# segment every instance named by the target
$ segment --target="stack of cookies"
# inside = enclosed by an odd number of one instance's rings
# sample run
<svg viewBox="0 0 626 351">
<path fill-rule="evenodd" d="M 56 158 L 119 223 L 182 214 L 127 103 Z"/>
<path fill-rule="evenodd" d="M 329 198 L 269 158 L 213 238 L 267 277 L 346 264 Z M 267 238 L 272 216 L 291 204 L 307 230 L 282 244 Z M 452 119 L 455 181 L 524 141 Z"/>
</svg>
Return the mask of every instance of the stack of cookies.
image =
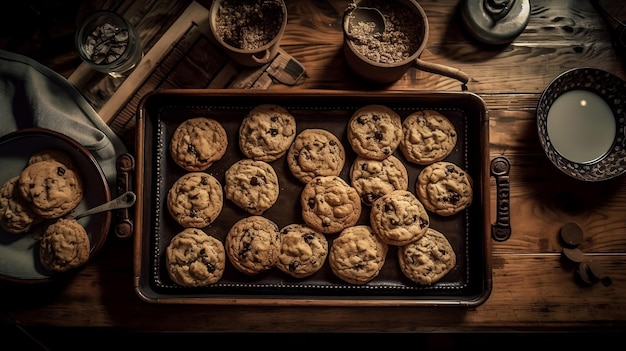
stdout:
<svg viewBox="0 0 626 351">
<path fill-rule="evenodd" d="M 83 183 L 81 174 L 74 164 L 70 156 L 62 151 L 54 149 L 45 149 L 32 155 L 29 159 L 27 164 L 20 174 L 16 175 L 4 183 L 0 189 L 0 227 L 7 232 L 18 235 L 22 235 L 31 231 L 35 225 L 41 223 L 46 226 L 39 242 L 39 259 L 44 268 L 51 272 L 63 272 L 81 266 L 88 260 L 90 252 L 90 245 L 89 238 L 84 227 L 74 219 L 66 219 L 62 218 L 76 208 L 83 198 Z"/>
<path fill-rule="evenodd" d="M 366 105 L 356 110 L 346 125 L 348 144 L 343 145 L 339 136 L 324 128 L 304 128 L 297 132 L 296 119 L 284 107 L 265 103 L 250 110 L 239 125 L 238 146 L 244 157 L 231 163 L 224 172 L 223 184 L 206 170 L 223 157 L 228 146 L 226 131 L 218 121 L 207 117 L 196 117 L 183 121 L 174 131 L 170 144 L 170 153 L 174 162 L 188 172 L 175 181 L 168 192 L 167 205 L 169 214 L 183 229 L 170 240 L 165 258 L 168 274 L 175 284 L 194 287 L 216 283 L 224 273 L 226 258 L 237 271 L 246 275 L 257 275 L 275 268 L 296 279 L 308 277 L 319 271 L 327 260 L 333 274 L 342 281 L 354 284 L 365 284 L 378 276 L 384 265 L 390 246 L 397 246 L 399 269 L 412 282 L 425 285 L 436 283 L 456 266 L 456 255 L 446 236 L 430 226 L 430 215 L 451 216 L 468 207 L 472 201 L 472 180 L 461 167 L 443 160 L 455 149 L 457 137 L 454 125 L 442 114 L 433 110 L 416 111 L 403 119 L 394 110 L 382 105 Z M 287 170 L 302 187 L 298 198 L 302 216 L 281 228 L 264 214 L 278 202 L 280 191 L 279 177 L 271 163 L 285 156 Z M 247 214 L 232 225 L 223 242 L 203 231 L 220 216 L 226 200 Z M 422 166 L 413 191 L 409 190 L 409 176 L 404 161 Z M 347 146 L 355 155 L 347 180 L 341 177 L 347 158 Z M 369 211 L 369 223 L 359 223 L 365 209 Z"/>
</svg>

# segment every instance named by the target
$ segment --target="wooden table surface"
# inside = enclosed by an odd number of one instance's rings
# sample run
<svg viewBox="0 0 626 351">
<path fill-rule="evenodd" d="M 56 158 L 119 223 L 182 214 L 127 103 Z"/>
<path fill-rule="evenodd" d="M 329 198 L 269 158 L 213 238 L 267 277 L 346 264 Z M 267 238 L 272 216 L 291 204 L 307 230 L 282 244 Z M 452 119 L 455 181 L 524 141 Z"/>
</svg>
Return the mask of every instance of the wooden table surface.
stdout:
<svg viewBox="0 0 626 351">
<path fill-rule="evenodd" d="M 467 35 L 459 20 L 458 0 L 420 0 L 430 22 L 430 35 L 422 59 L 457 67 L 472 76 L 466 88 L 484 99 L 488 110 L 491 157 L 504 156 L 510 161 L 510 221 L 513 235 L 506 242 L 490 242 L 493 286 L 486 303 L 471 309 L 439 307 L 379 307 L 196 305 L 153 304 L 142 301 L 134 290 L 133 241 L 110 236 L 100 253 L 85 267 L 67 280 L 36 286 L 1 283 L 0 310 L 4 318 L 24 327 L 107 327 L 139 332 L 174 331 L 247 332 L 371 332 L 626 331 L 626 176 L 599 183 L 584 183 L 571 178 L 556 169 L 543 153 L 536 132 L 535 110 L 541 93 L 555 77 L 566 70 L 579 67 L 599 68 L 626 79 L 625 58 L 619 57 L 611 45 L 609 29 L 589 0 L 531 0 L 531 18 L 524 32 L 508 45 L 492 46 L 477 43 Z M 184 15 L 190 1 L 162 1 L 148 8 L 121 1 L 97 5 L 113 7 L 117 2 L 139 28 L 147 54 L 166 58 L 145 64 L 132 84 L 79 70 L 80 61 L 71 41 L 75 15 L 86 8 L 78 0 L 65 5 L 70 11 L 54 11 L 61 20 L 44 22 L 26 38 L 14 38 L 3 32 L 2 48 L 33 57 L 74 82 L 99 111 L 106 112 L 108 122 L 133 151 L 134 112 L 139 98 L 152 90 L 165 87 L 208 88 L 217 74 L 202 63 L 227 65 L 229 60 L 196 52 L 192 56 L 176 50 L 164 53 L 162 38 L 179 33 L 173 25 Z M 346 67 L 342 53 L 341 16 L 347 0 L 287 1 L 289 17 L 281 48 L 304 66 L 307 74 L 294 86 L 273 83 L 262 88 L 276 90 L 317 89 L 360 90 L 461 91 L 460 82 L 412 68 L 398 81 L 386 87 L 377 87 L 355 79 Z M 573 269 L 562 264 L 558 234 L 560 226 L 573 220 L 584 229 L 584 241 L 580 247 L 588 258 L 601 263 L 613 283 L 585 286 L 575 282 Z M 626 18 L 621 0 L 605 1 L 605 6 L 622 19 Z M 176 37 L 176 43 L 188 53 L 206 44 L 184 44 L 185 38 Z M 491 203 L 496 204 L 496 187 L 491 181 Z M 111 100 L 117 101 L 113 107 L 105 105 Z M 495 222 L 495 209 L 489 209 Z M 210 1 L 199 1 L 205 8 Z"/>
</svg>

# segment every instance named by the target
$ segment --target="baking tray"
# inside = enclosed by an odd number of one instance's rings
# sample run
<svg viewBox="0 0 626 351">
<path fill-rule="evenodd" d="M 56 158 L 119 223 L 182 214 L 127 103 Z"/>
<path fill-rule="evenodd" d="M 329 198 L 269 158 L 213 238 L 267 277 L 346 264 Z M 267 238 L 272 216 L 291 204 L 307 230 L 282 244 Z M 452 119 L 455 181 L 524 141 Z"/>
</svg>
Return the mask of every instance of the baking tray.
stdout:
<svg viewBox="0 0 626 351">
<path fill-rule="evenodd" d="M 137 197 L 134 254 L 135 290 L 144 301 L 155 303 L 281 305 L 372 306 L 394 306 L 415 305 L 477 307 L 487 299 L 491 291 L 490 215 L 488 131 L 488 121 L 484 100 L 470 92 L 411 92 L 407 91 L 375 92 L 318 90 L 314 91 L 285 91 L 232 89 L 224 90 L 175 89 L 156 91 L 145 95 L 138 106 L 136 133 L 136 181 Z M 456 148 L 446 159 L 464 168 L 473 178 L 474 199 L 470 207 L 456 215 L 445 217 L 430 213 L 430 226 L 447 235 L 457 255 L 457 266 L 436 284 L 420 286 L 404 277 L 399 269 L 396 247 L 390 246 L 385 263 L 379 275 L 365 285 L 348 284 L 334 276 L 327 261 L 317 273 L 307 278 L 293 278 L 276 268 L 256 276 L 247 276 L 237 271 L 228 260 L 221 280 L 211 286 L 190 288 L 178 286 L 170 280 L 164 267 L 164 252 L 172 237 L 183 229 L 169 215 L 166 204 L 167 193 L 173 182 L 186 172 L 176 165 L 169 154 L 169 141 L 174 130 L 183 120 L 201 116 L 217 119 L 228 133 L 228 146 L 225 156 L 205 171 L 224 183 L 224 174 L 230 165 L 244 157 L 238 146 L 238 128 L 245 115 L 255 106 L 268 103 L 283 106 L 296 118 L 298 132 L 306 128 L 324 128 L 334 133 L 343 142 L 346 152 L 346 162 L 340 176 L 349 181 L 349 168 L 356 156 L 347 141 L 347 121 L 358 108 L 368 104 L 383 104 L 395 110 L 402 118 L 420 109 L 435 109 L 451 120 L 458 132 Z M 302 223 L 298 198 L 304 185 L 291 176 L 284 156 L 271 163 L 279 177 L 280 193 L 277 203 L 263 214 L 281 228 L 291 223 Z M 250 215 L 225 198 L 222 212 L 205 231 L 223 241 L 234 222 Z M 423 167 L 407 162 L 398 148 L 395 155 L 405 162 L 409 175 L 409 190 L 415 193 L 416 176 Z M 364 206 L 358 224 L 368 224 L 370 207 Z M 337 235 L 326 235 L 330 246 Z"/>
</svg>

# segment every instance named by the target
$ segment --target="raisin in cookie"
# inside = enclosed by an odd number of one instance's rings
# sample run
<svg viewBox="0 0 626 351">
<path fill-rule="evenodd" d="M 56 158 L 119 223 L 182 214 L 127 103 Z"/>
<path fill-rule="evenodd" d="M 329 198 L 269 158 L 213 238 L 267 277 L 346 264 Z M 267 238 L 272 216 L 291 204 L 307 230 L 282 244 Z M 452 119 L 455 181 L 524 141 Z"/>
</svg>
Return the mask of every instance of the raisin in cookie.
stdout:
<svg viewBox="0 0 626 351">
<path fill-rule="evenodd" d="M 169 213 L 182 227 L 204 228 L 213 222 L 221 212 L 223 205 L 223 192 L 222 187 L 218 180 L 210 174 L 203 172 L 193 172 L 185 174 L 176 180 L 168 192 L 167 203 Z"/>
<path fill-rule="evenodd" d="M 443 216 L 447 216 L 455 214 L 468 207 L 472 202 L 473 195 L 472 184 L 472 179 L 469 174 L 458 166 L 450 162 L 440 161 L 427 166 L 419 173 L 416 184 L 416 193 L 418 197 L 427 210 Z"/>
<path fill-rule="evenodd" d="M 293 223 L 286 226 L 280 230 L 279 240 L 280 244 L 280 248 L 275 267 L 295 278 L 304 278 L 312 275 L 321 269 L 328 255 L 328 242 L 324 234 L 304 224 Z"/>
<path fill-rule="evenodd" d="M 20 172 L 19 185 L 20 195 L 29 203 L 34 213 L 43 218 L 58 218 L 72 211 L 83 200 L 83 183 L 80 174 L 76 171 L 59 162 L 50 160 L 33 163 Z"/>
<path fill-rule="evenodd" d="M 226 256 L 224 246 L 221 241 L 214 237 L 197 228 L 185 228 L 184 230 L 175 235 L 167 246 L 165 255 L 167 271 L 170 278 L 177 284 L 188 287 L 193 287 L 206 286 L 218 282 L 224 273 Z"/>
<path fill-rule="evenodd" d="M 387 244 L 399 246 L 407 244 L 416 240 L 423 236 L 428 228 L 430 223 L 428 214 L 423 205 L 414 194 L 407 190 L 397 190 L 385 195 L 374 202 L 370 214 L 370 223 L 375 233 Z"/>
<path fill-rule="evenodd" d="M 398 249 L 398 259 L 401 270 L 406 277 L 419 284 L 427 285 L 432 284 L 438 281 L 451 271 L 456 266 L 456 255 L 448 239 L 440 232 L 430 227 L 424 236 L 417 240 Z"/>
<path fill-rule="evenodd" d="M 276 223 L 262 216 L 250 216 L 237 221 L 231 228 L 227 234 L 225 241 L 225 249 L 230 261 L 236 269 L 245 274 L 250 275 L 255 275 L 267 271 L 273 267 L 277 260 L 280 248 L 279 243 L 279 229 Z"/>
<path fill-rule="evenodd" d="M 15 176 L 4 183 L 0 189 L 0 227 L 10 233 L 17 234 L 25 233 L 30 230 L 31 226 L 37 222 L 38 217 L 32 210 L 30 206 L 18 191 L 19 176 Z"/>
<path fill-rule="evenodd" d="M 354 160 L 350 170 L 350 176 L 351 184 L 356 190 L 365 205 L 370 205 L 378 198 L 395 190 L 408 190 L 408 173 L 404 164 L 396 156 L 392 155 L 381 161 L 366 158 L 359 156 Z"/>
<path fill-rule="evenodd" d="M 230 200 L 238 206 L 253 215 L 260 215 L 275 204 L 279 194 L 279 184 L 277 174 L 271 165 L 263 161 L 257 161 L 249 159 L 244 159 L 236 162 L 227 169 L 225 173 L 225 181 L 224 190 L 226 198 Z"/>
<path fill-rule="evenodd" d="M 399 115 L 388 107 L 381 105 L 367 105 L 357 110 L 348 122 L 348 139 L 351 146 L 355 153 L 366 158 L 378 160 L 382 160 L 392 155 L 397 148 L 402 138 L 402 130 L 401 119 Z"/>
<path fill-rule="evenodd" d="M 198 117 L 183 121 L 175 130 L 170 141 L 170 153 L 174 161 L 182 168 L 189 171 L 202 171 L 207 169 L 215 162 L 222 158 L 226 151 L 228 144 L 227 135 L 225 130 L 219 122 L 213 119 L 204 117 Z"/>
<path fill-rule="evenodd" d="M 457 133 L 453 124 L 442 114 L 433 110 L 426 110 L 413 113 L 405 118 L 402 124 L 403 133 L 403 137 L 399 147 L 406 159 L 416 164 L 425 165 L 442 160 L 452 152 L 457 142 Z"/>
<path fill-rule="evenodd" d="M 375 278 L 379 273 L 385 262 L 388 249 L 388 245 L 381 240 L 373 231 L 371 227 L 366 225 L 360 225 L 344 229 L 336 239 L 332 243 L 329 254 L 329 264 L 333 273 L 342 280 L 354 284 L 364 284 Z"/>
<path fill-rule="evenodd" d="M 39 259 L 44 268 L 52 272 L 64 272 L 78 267 L 84 264 L 88 261 L 90 253 L 90 240 L 84 227 L 74 219 L 68 219 L 60 218 L 55 222 L 46 227 L 39 243 Z"/>
<path fill-rule="evenodd" d="M 296 135 L 296 120 L 286 109 L 280 106 L 271 104 L 263 104 L 252 109 L 243 120 L 239 129 L 239 146 L 244 155 L 248 158 L 261 161 L 270 162 L 276 160 L 286 154 Z"/>
<path fill-rule="evenodd" d="M 325 234 L 332 234 L 337 233 L 346 228 L 353 225 L 358 221 L 362 209 L 360 197 L 354 188 L 338 176 L 320 176 L 307 183 L 301 193 L 300 200 L 302 211 L 302 218 L 308 225 Z"/>
<path fill-rule="evenodd" d="M 336 136 L 327 130 L 314 128 L 303 130 L 297 135 L 288 152 L 288 166 L 292 174 L 303 183 L 307 183 L 317 176 L 334 176 L 339 175 L 345 163 L 346 156 L 344 147 Z"/>
</svg>

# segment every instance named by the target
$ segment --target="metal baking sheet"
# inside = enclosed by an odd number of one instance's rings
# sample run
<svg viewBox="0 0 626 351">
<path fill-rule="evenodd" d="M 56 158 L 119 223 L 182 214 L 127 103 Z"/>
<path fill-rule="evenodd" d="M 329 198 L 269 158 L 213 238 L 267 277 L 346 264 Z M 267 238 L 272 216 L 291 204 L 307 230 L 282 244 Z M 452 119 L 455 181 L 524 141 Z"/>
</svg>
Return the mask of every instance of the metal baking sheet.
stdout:
<svg viewBox="0 0 626 351">
<path fill-rule="evenodd" d="M 491 280 L 488 125 L 484 101 L 475 94 L 467 92 L 411 92 L 405 91 L 383 92 L 318 91 L 226 90 L 181 90 L 156 91 L 144 96 L 138 109 L 136 130 L 137 178 L 137 195 L 135 241 L 135 290 L 143 300 L 154 303 L 282 305 L 333 305 L 350 306 L 413 305 L 474 307 L 484 303 L 491 291 Z M 228 135 L 228 146 L 225 156 L 206 170 L 224 184 L 224 171 L 243 156 L 237 142 L 239 125 L 246 114 L 257 105 L 270 103 L 285 107 L 296 119 L 298 132 L 306 128 L 324 128 L 334 133 L 343 142 L 347 155 L 346 162 L 340 176 L 349 182 L 349 169 L 356 155 L 347 141 L 347 121 L 358 108 L 368 104 L 383 104 L 395 110 L 402 118 L 420 109 L 435 109 L 449 118 L 458 131 L 457 147 L 446 159 L 465 169 L 473 179 L 474 200 L 469 208 L 453 216 L 445 217 L 430 213 L 430 226 L 447 235 L 457 255 L 457 264 L 451 272 L 438 282 L 429 286 L 421 286 L 404 277 L 398 265 L 397 248 L 391 245 L 380 275 L 364 285 L 348 284 L 334 276 L 327 262 L 317 273 L 307 278 L 296 279 L 275 268 L 256 276 L 247 276 L 239 272 L 227 261 L 225 271 L 220 281 L 210 286 L 193 288 L 178 286 L 170 280 L 164 267 L 164 252 L 172 237 L 183 229 L 169 215 L 166 204 L 167 192 L 175 180 L 186 172 L 176 165 L 169 154 L 169 140 L 176 127 L 186 119 L 202 116 L 215 119 L 223 125 Z M 277 203 L 263 214 L 281 228 L 291 223 L 302 223 L 298 198 L 303 186 L 291 175 L 284 156 L 271 163 L 279 176 L 280 193 Z M 225 198 L 223 209 L 219 216 L 205 231 L 223 241 L 234 222 L 249 215 Z M 409 175 L 409 190 L 415 193 L 416 176 L 423 167 L 407 162 L 398 148 L 395 155 L 405 162 Z M 368 224 L 370 207 L 364 206 L 358 224 Z M 326 235 L 330 246 L 337 235 Z"/>
</svg>

